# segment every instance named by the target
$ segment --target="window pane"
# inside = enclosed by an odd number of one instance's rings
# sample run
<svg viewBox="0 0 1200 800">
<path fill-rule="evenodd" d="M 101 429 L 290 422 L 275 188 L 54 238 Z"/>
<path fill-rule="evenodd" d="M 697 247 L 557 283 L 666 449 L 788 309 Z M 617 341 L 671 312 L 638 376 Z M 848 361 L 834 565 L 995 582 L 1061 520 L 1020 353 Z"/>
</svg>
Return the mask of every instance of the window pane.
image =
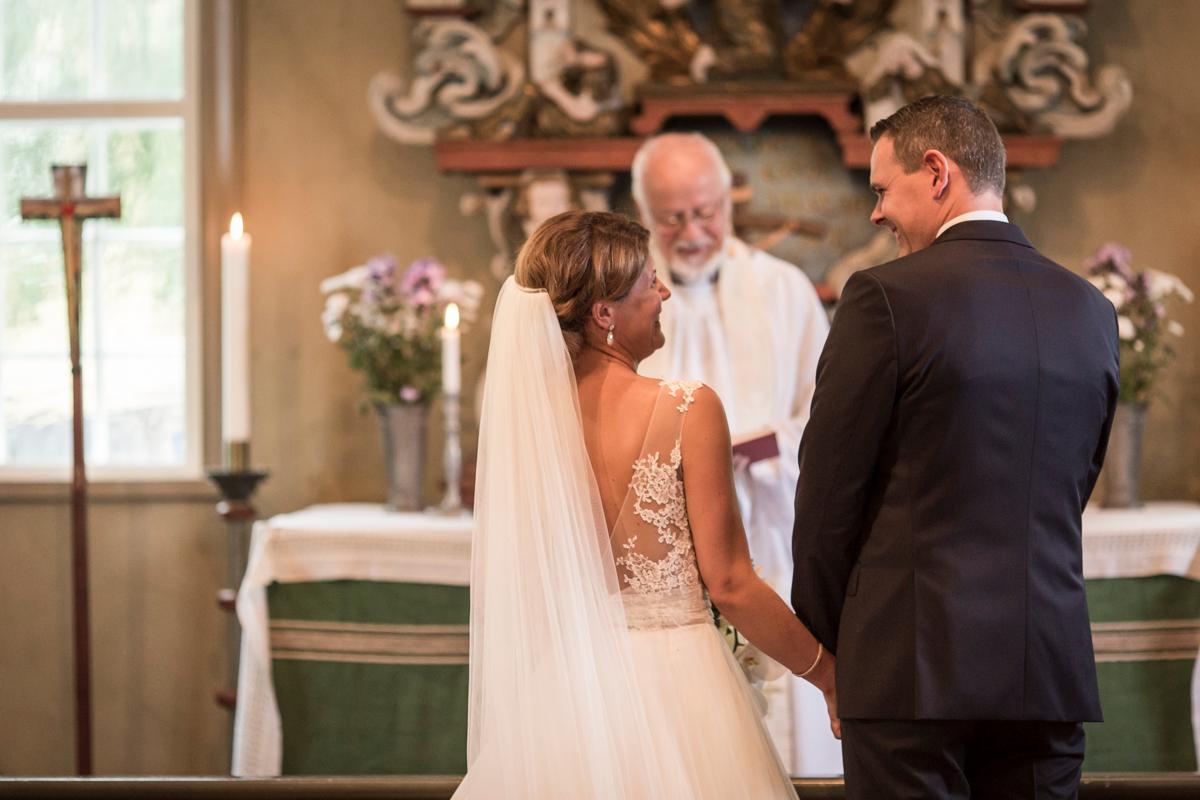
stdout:
<svg viewBox="0 0 1200 800">
<path fill-rule="evenodd" d="M 137 226 L 180 226 L 183 221 L 183 139 L 181 122 L 175 120 L 166 125 L 148 122 L 123 123 L 122 127 L 109 131 L 105 146 L 109 173 L 103 186 L 97 184 L 97 191 L 122 195 L 122 225 Z"/>
<path fill-rule="evenodd" d="M 178 119 L 133 120 L 78 122 L 0 123 L 0 160 L 3 164 L 3 214 L 6 225 L 20 225 L 19 204 L 22 197 L 46 197 L 52 193 L 51 165 L 57 163 L 88 163 L 87 193 L 94 195 L 120 194 L 122 201 L 122 216 L 118 222 L 100 221 L 87 224 L 102 226 L 177 227 L 183 224 L 184 161 L 182 121 Z M 44 229 L 50 223 L 35 223 Z"/>
<path fill-rule="evenodd" d="M 3 325 L 0 329 L 0 354 L 66 358 L 68 351 L 67 319 L 61 250 L 57 242 L 49 241 L 43 244 L 11 244 L 0 247 L 0 294 L 3 300 Z M 6 383 L 6 376 L 0 375 L 0 384 Z"/>
<path fill-rule="evenodd" d="M 4 48 L 0 66 L 0 100 L 13 101 L 118 100 L 177 100 L 183 96 L 183 0 L 3 0 L 0 4 L 0 34 Z"/>
<path fill-rule="evenodd" d="M 0 362 L 0 411 L 6 427 L 4 463 L 25 466 L 60 466 L 71 462 L 71 391 L 69 365 L 65 354 L 59 359 L 7 358 Z"/>
<path fill-rule="evenodd" d="M 86 330 L 94 333 L 102 358 L 119 355 L 166 355 L 183 358 L 185 345 L 184 308 L 184 278 L 182 242 L 161 245 L 121 241 L 105 243 L 99 251 L 99 290 L 92 303 L 85 303 Z M 91 324 L 91 313 L 99 314 L 98 326 Z"/>
<path fill-rule="evenodd" d="M 115 465 L 182 465 L 185 457 L 186 442 L 183 405 L 180 401 L 184 393 L 185 359 L 181 351 L 178 356 L 165 358 L 137 358 L 119 357 L 102 359 L 98 379 L 104 410 L 100 424 L 104 426 L 104 463 Z M 93 447 L 98 448 L 100 436 L 93 436 L 85 444 L 90 459 Z"/>
<path fill-rule="evenodd" d="M 92 42 L 93 4 L 90 0 L 7 0 L 1 4 L 3 53 L 0 100 L 87 100 L 93 53 Z"/>
<path fill-rule="evenodd" d="M 105 85 L 98 90 L 104 98 L 123 99 L 180 99 L 183 93 L 183 0 L 108 0 L 102 5 Z"/>
<path fill-rule="evenodd" d="M 6 226 L 21 224 L 19 206 L 21 197 L 46 197 L 52 194 L 51 163 L 79 163 L 88 161 L 88 131 L 78 124 L 60 124 L 44 123 L 33 125 L 26 123 L 0 125 L 0 157 L 3 167 L 3 218 Z"/>
</svg>

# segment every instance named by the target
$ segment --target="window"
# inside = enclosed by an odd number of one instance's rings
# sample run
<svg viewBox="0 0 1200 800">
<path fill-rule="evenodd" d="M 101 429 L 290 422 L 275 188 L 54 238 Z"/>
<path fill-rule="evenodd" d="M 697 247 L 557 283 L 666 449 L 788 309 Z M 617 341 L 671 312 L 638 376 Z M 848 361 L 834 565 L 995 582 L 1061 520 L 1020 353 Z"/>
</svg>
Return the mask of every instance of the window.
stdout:
<svg viewBox="0 0 1200 800">
<path fill-rule="evenodd" d="M 3 0 L 0 4 L 0 300 L 0 479 L 40 480 L 66 477 L 71 460 L 71 389 L 61 239 L 57 223 L 22 221 L 18 208 L 21 196 L 50 196 L 50 164 L 87 162 L 89 196 L 121 194 L 123 216 L 118 220 L 92 220 L 84 224 L 81 328 L 87 464 L 92 479 L 198 477 L 200 462 L 198 267 L 199 242 L 196 107 L 196 0 Z"/>
</svg>

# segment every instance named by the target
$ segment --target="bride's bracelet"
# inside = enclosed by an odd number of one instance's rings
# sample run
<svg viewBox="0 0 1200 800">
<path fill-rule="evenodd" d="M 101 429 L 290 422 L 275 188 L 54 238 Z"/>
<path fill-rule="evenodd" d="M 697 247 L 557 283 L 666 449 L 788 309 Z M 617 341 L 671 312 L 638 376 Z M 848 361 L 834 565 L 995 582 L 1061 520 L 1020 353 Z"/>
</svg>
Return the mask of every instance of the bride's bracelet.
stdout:
<svg viewBox="0 0 1200 800">
<path fill-rule="evenodd" d="M 818 651 L 814 660 L 808 669 L 801 673 L 797 673 L 797 677 L 804 678 L 814 671 L 818 665 L 823 655 L 823 644 L 818 641 Z"/>
</svg>

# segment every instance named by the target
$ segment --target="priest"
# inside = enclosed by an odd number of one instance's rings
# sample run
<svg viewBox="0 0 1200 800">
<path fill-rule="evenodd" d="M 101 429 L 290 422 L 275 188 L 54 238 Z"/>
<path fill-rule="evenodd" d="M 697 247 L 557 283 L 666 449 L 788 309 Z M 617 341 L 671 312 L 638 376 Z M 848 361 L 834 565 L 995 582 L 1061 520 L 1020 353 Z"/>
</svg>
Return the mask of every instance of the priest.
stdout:
<svg viewBox="0 0 1200 800">
<path fill-rule="evenodd" d="M 697 133 L 665 133 L 644 142 L 632 165 L 632 193 L 642 218 L 651 235 L 651 249 L 661 279 L 673 292 L 660 317 L 667 344 L 640 365 L 639 371 L 646 376 L 703 381 L 717 392 L 725 407 L 734 441 L 737 489 L 751 553 L 758 571 L 785 599 L 790 596 L 793 501 L 798 472 L 796 455 L 812 399 L 817 363 L 828 329 L 828 317 L 809 279 L 795 266 L 749 246 L 732 233 L 731 173 L 715 143 Z M 821 775 L 841 773 L 840 748 L 830 734 L 821 695 L 799 679 L 785 679 L 770 692 L 769 724 L 792 774 Z"/>
</svg>

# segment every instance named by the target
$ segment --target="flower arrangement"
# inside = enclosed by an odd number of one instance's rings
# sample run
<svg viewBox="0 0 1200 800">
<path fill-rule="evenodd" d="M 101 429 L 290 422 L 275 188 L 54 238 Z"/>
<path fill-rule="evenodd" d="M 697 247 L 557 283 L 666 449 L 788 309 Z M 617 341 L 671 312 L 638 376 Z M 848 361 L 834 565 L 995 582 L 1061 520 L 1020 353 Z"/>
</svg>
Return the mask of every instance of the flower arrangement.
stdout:
<svg viewBox="0 0 1200 800">
<path fill-rule="evenodd" d="M 1119 244 L 1107 243 L 1083 264 L 1091 281 L 1116 308 L 1121 352 L 1120 387 L 1119 402 L 1144 404 L 1150 399 L 1158 374 L 1175 354 L 1170 337 L 1183 336 L 1183 326 L 1166 316 L 1166 300 L 1176 296 L 1190 303 L 1194 299 L 1191 291 L 1177 276 L 1153 270 L 1134 271 L 1130 251 Z"/>
<path fill-rule="evenodd" d="M 484 292 L 478 282 L 448 279 L 444 265 L 431 258 L 416 260 L 401 272 L 393 255 L 374 256 L 366 263 L 324 280 L 319 286 L 326 300 L 321 320 L 327 337 L 347 352 L 351 366 L 365 374 L 369 401 L 378 404 L 429 404 L 440 385 L 440 344 L 438 334 L 447 304 L 457 303 L 464 325 L 474 319 Z"/>
</svg>

